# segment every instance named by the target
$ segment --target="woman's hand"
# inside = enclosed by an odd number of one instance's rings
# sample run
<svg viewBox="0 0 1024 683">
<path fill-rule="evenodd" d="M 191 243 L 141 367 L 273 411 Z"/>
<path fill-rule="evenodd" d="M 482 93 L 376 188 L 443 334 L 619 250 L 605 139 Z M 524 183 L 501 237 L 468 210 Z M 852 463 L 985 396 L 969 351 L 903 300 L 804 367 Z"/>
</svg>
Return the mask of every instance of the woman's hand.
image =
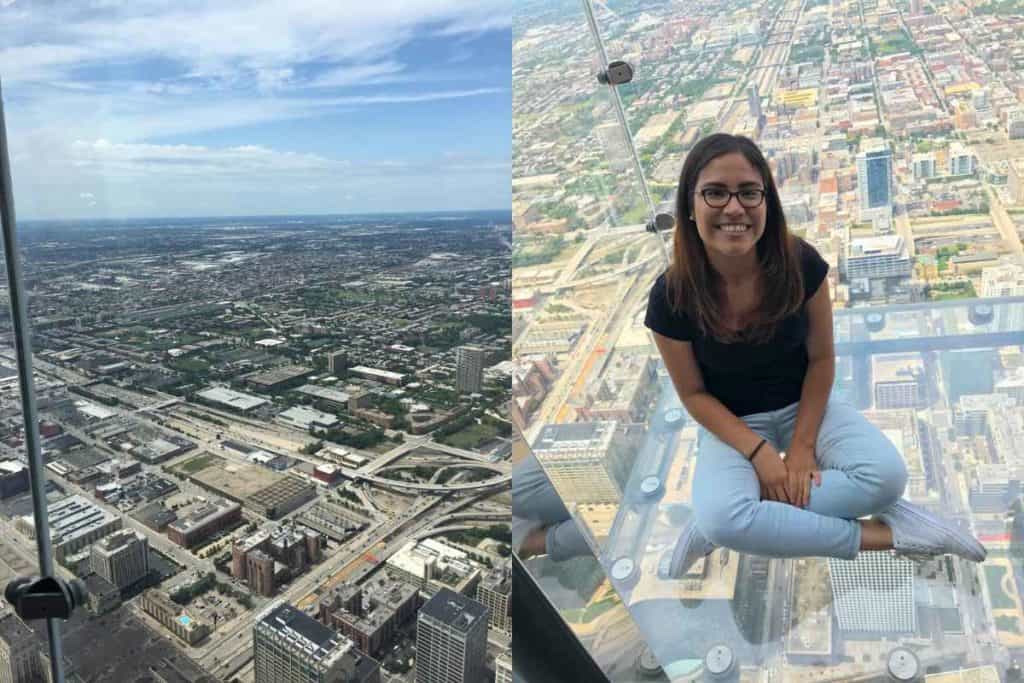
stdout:
<svg viewBox="0 0 1024 683">
<path fill-rule="evenodd" d="M 821 486 L 821 472 L 817 465 L 813 446 L 801 444 L 794 442 L 790 446 L 784 462 L 789 475 L 789 480 L 787 488 L 793 495 L 792 503 L 805 509 L 809 503 L 812 478 L 817 486 Z"/>
<path fill-rule="evenodd" d="M 782 459 L 779 453 L 769 442 L 765 442 L 757 452 L 752 460 L 761 488 L 761 500 L 772 500 L 780 502 L 789 503 L 792 499 L 788 490 L 790 479 L 786 464 Z"/>
</svg>

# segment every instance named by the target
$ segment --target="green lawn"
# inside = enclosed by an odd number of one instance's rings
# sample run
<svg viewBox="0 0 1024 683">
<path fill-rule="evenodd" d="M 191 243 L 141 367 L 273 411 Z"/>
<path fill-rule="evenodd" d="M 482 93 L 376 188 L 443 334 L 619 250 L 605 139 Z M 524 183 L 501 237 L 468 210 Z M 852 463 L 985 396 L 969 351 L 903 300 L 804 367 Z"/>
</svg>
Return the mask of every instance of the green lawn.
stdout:
<svg viewBox="0 0 1024 683">
<path fill-rule="evenodd" d="M 491 425 L 485 424 L 473 424 L 468 427 L 452 434 L 439 438 L 438 441 L 447 445 L 468 450 L 473 449 L 497 436 L 497 429 Z"/>
<path fill-rule="evenodd" d="M 1012 609 L 1017 606 L 1006 594 L 1001 586 L 1003 578 L 1006 573 L 1006 568 L 1002 566 L 991 566 L 987 565 L 984 567 L 986 581 L 988 588 L 993 609 Z"/>
<path fill-rule="evenodd" d="M 1020 633 L 1020 626 L 1017 618 L 1010 616 L 996 616 L 995 621 L 998 630 L 1015 633 Z"/>
<path fill-rule="evenodd" d="M 569 622 L 583 624 L 592 621 L 602 614 L 617 606 L 620 602 L 617 596 L 613 595 L 598 602 L 591 604 L 584 608 L 570 609 L 562 612 L 563 617 Z"/>
<path fill-rule="evenodd" d="M 187 474 L 191 474 L 206 468 L 216 463 L 220 458 L 213 454 L 205 454 L 192 459 L 178 465 L 177 469 Z"/>
</svg>

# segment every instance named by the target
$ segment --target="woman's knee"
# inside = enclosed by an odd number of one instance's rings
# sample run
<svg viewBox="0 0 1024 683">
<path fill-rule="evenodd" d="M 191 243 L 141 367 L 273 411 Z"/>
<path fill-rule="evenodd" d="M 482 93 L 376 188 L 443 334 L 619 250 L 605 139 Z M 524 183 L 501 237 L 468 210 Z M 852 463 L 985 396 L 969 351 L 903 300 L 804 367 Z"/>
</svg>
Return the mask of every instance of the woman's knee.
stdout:
<svg viewBox="0 0 1024 683">
<path fill-rule="evenodd" d="M 882 482 L 880 489 L 879 496 L 882 500 L 880 502 L 887 506 L 895 502 L 902 496 L 905 491 L 908 480 L 908 472 L 902 456 L 895 447 L 891 447 L 889 457 L 882 462 L 879 475 Z"/>
<path fill-rule="evenodd" d="M 882 451 L 878 459 L 870 466 L 869 475 L 865 477 L 870 486 L 870 494 L 874 497 L 875 507 L 884 508 L 896 502 L 904 493 L 908 479 L 908 472 L 904 461 L 898 450 L 889 443 Z"/>
<path fill-rule="evenodd" d="M 710 507 L 711 509 L 695 509 L 695 521 L 697 528 L 706 539 L 717 546 L 740 550 L 744 547 L 747 534 L 750 527 L 750 520 L 757 502 L 752 500 L 742 500 L 733 502 L 730 506 L 719 505 Z"/>
</svg>

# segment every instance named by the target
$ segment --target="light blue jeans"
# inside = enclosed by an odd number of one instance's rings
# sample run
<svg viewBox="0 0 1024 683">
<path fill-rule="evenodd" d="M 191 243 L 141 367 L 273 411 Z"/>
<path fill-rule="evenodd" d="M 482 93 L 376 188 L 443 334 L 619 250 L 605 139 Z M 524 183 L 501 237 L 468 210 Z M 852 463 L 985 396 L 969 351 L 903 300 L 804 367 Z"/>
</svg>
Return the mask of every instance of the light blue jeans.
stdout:
<svg viewBox="0 0 1024 683">
<path fill-rule="evenodd" d="M 593 554 L 582 533 L 554 488 L 535 456 L 531 454 L 514 467 L 512 475 L 512 536 L 513 546 L 518 549 L 529 533 L 536 528 L 546 527 L 546 553 L 552 561 L 561 562 L 574 557 Z"/>
<path fill-rule="evenodd" d="M 714 544 L 745 553 L 778 558 L 817 556 L 853 559 L 860 549 L 861 529 L 855 519 L 883 511 L 902 496 L 908 478 L 902 455 L 878 428 L 842 399 L 830 398 L 816 439 L 815 452 L 822 479 L 820 487 L 812 483 L 808 506 L 804 509 L 790 504 L 761 499 L 760 485 L 753 465 L 743 455 L 702 427 L 698 431 L 698 453 L 693 485 L 693 505 L 697 528 Z M 789 447 L 795 427 L 798 402 L 778 410 L 748 415 L 740 418 L 753 430 L 781 451 Z"/>
</svg>

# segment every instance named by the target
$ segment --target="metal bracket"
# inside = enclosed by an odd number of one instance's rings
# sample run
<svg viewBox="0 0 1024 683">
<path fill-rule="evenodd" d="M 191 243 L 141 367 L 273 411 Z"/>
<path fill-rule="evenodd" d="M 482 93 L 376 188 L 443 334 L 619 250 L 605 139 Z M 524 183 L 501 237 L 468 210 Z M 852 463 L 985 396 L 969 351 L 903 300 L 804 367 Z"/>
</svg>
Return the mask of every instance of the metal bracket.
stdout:
<svg viewBox="0 0 1024 683">
<path fill-rule="evenodd" d="M 647 232 L 654 233 L 669 231 L 673 229 L 675 225 L 675 219 L 673 215 L 668 213 L 657 213 L 653 220 L 648 221 L 646 228 Z"/>
<path fill-rule="evenodd" d="M 631 82 L 634 74 L 633 67 L 626 62 L 619 60 L 609 63 L 606 70 L 598 73 L 596 76 L 598 81 L 602 84 L 616 86 Z"/>
</svg>

